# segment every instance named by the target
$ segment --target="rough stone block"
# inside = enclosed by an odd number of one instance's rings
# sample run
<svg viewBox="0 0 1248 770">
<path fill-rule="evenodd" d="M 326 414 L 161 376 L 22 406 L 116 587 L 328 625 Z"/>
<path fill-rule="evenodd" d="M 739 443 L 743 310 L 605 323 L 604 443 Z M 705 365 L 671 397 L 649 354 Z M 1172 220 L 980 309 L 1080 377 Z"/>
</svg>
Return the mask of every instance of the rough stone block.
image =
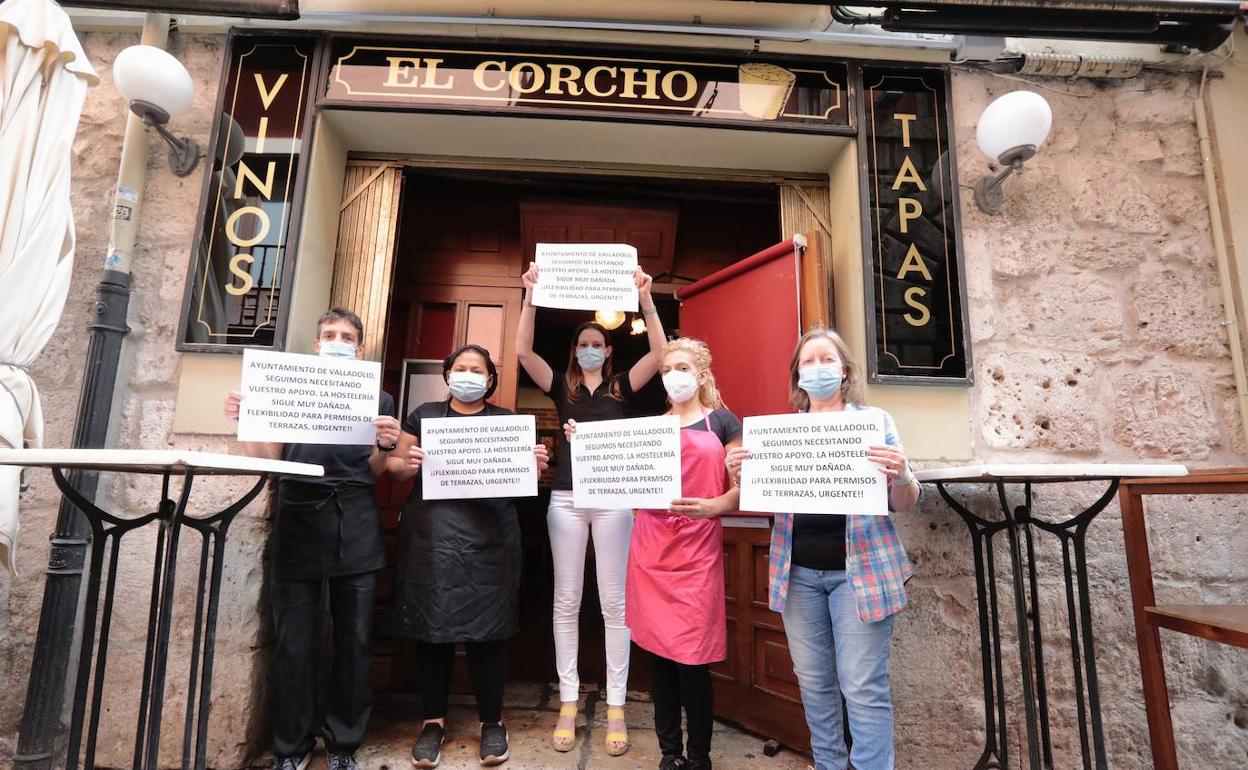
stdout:
<svg viewBox="0 0 1248 770">
<path fill-rule="evenodd" d="M 1218 445 L 1221 438 L 1201 384 L 1184 375 L 1176 373 L 1157 374 L 1146 372 L 1135 372 L 1121 375 L 1113 384 L 1114 424 L 1112 434 L 1113 440 L 1143 458 L 1201 459 L 1207 457 L 1212 449 Z"/>
<path fill-rule="evenodd" d="M 1132 304 L 1135 317 L 1134 336 L 1147 348 L 1194 357 L 1221 357 L 1227 354 L 1225 331 L 1222 325 L 1221 291 L 1210 285 L 1207 275 L 1194 275 L 1190 270 L 1154 269 L 1143 270 L 1133 289 Z"/>
<path fill-rule="evenodd" d="M 978 365 L 977 381 L 981 383 L 982 393 L 977 400 L 976 411 L 982 438 L 989 447 L 1001 449 L 1043 449 L 1073 452 L 1094 452 L 1100 447 L 1096 402 L 1098 390 L 1094 374 L 1097 367 L 1091 358 L 1058 354 L 1012 354 L 1001 352 L 985 356 Z"/>
</svg>

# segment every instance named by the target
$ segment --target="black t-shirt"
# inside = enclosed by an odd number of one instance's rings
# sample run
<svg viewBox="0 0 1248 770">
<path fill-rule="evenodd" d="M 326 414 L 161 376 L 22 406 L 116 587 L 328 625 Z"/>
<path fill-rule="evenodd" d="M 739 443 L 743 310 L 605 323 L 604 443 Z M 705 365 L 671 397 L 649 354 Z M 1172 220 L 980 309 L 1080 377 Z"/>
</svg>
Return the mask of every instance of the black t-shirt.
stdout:
<svg viewBox="0 0 1248 770">
<path fill-rule="evenodd" d="M 615 375 L 609 380 L 604 380 L 591 395 L 584 383 L 579 386 L 576 400 L 570 400 L 567 393 L 565 374 L 557 371 L 553 373 L 551 388 L 545 393 L 554 403 L 558 412 L 560 428 L 558 432 L 554 462 L 556 467 L 553 490 L 572 490 L 572 474 L 570 446 L 561 427 L 569 419 L 586 422 L 626 418 L 627 401 L 634 396 L 627 372 Z M 618 399 L 610 395 L 610 382 L 618 383 Z"/>
<path fill-rule="evenodd" d="M 295 476 L 284 479 L 286 483 L 294 482 L 331 487 L 341 484 L 371 486 L 376 482 L 368 463 L 374 444 L 357 445 L 285 444 L 283 451 L 282 460 L 321 465 L 326 473 L 321 477 L 311 477 Z M 380 393 L 378 415 L 395 416 L 395 405 L 392 397 L 384 391 Z"/>
<path fill-rule="evenodd" d="M 722 444 L 726 445 L 730 442 L 741 437 L 743 430 L 742 422 L 738 417 L 726 408 L 718 408 L 708 413 L 705 420 L 699 419 L 694 423 L 683 427 L 683 429 L 700 430 L 709 430 L 719 438 Z"/>
<path fill-rule="evenodd" d="M 791 556 L 792 563 L 810 569 L 829 571 L 834 570 L 844 570 L 846 566 L 846 516 L 830 514 L 795 514 Z"/>
</svg>

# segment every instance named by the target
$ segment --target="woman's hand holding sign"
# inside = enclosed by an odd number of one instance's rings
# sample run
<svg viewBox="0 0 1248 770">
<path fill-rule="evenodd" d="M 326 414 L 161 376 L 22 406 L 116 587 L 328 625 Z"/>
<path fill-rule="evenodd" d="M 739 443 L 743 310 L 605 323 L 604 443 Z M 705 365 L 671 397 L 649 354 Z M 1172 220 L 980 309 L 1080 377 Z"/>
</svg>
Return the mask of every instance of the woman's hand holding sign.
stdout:
<svg viewBox="0 0 1248 770">
<path fill-rule="evenodd" d="M 894 481 L 907 473 L 907 460 L 903 450 L 899 446 L 887 445 L 873 445 L 868 447 L 867 458 L 878 465 L 883 473 L 890 481 Z"/>
<path fill-rule="evenodd" d="M 537 462 L 537 470 L 538 476 L 549 467 L 549 452 L 547 448 L 544 444 L 538 444 L 533 447 L 533 451 Z"/>
<path fill-rule="evenodd" d="M 725 459 L 725 465 L 732 479 L 738 486 L 740 485 L 742 464 L 744 460 L 749 459 L 750 455 L 750 451 L 743 447 L 738 446 L 728 450 Z"/>
</svg>

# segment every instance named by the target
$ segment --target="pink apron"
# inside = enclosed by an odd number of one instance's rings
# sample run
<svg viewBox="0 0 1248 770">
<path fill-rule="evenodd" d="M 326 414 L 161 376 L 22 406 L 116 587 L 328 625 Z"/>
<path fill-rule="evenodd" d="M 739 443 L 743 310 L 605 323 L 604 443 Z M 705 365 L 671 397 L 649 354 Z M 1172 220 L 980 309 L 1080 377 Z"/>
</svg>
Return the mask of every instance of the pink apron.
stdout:
<svg viewBox="0 0 1248 770">
<path fill-rule="evenodd" d="M 637 514 L 631 536 L 626 585 L 626 620 L 634 641 L 642 648 L 676 662 L 692 665 L 716 662 L 726 659 L 725 588 L 721 521 L 717 518 L 697 520 L 659 510 L 641 510 Z M 707 422 L 707 430 L 681 429 L 682 496 L 713 499 L 727 491 L 724 447 Z"/>
</svg>

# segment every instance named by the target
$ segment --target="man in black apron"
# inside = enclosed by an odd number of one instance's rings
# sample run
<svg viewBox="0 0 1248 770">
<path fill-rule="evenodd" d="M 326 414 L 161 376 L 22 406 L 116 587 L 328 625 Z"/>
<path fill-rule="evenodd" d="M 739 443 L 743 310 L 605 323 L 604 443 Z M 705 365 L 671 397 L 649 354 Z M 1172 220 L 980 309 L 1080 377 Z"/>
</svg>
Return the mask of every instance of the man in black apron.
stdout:
<svg viewBox="0 0 1248 770">
<path fill-rule="evenodd" d="M 278 489 L 278 503 L 272 536 L 271 597 L 275 637 L 273 664 L 272 722 L 274 770 L 304 770 L 310 761 L 318 724 L 329 754 L 329 770 L 358 770 L 353 756 L 364 736 L 371 708 L 370 664 L 372 618 L 377 571 L 385 564 L 385 546 L 373 479 L 384 472 L 386 458 L 396 446 L 400 431 L 392 396 L 382 391 L 376 419 L 377 437 L 373 446 L 293 444 L 242 442 L 247 455 L 322 465 L 325 472 L 323 478 L 281 478 Z M 314 351 L 321 356 L 356 358 L 363 350 L 363 326 L 357 314 L 343 308 L 333 308 L 319 318 Z M 332 634 L 332 674 L 328 692 L 319 699 L 317 645 L 323 593 L 328 586 Z M 231 392 L 226 400 L 226 415 L 237 420 L 241 393 Z"/>
</svg>

